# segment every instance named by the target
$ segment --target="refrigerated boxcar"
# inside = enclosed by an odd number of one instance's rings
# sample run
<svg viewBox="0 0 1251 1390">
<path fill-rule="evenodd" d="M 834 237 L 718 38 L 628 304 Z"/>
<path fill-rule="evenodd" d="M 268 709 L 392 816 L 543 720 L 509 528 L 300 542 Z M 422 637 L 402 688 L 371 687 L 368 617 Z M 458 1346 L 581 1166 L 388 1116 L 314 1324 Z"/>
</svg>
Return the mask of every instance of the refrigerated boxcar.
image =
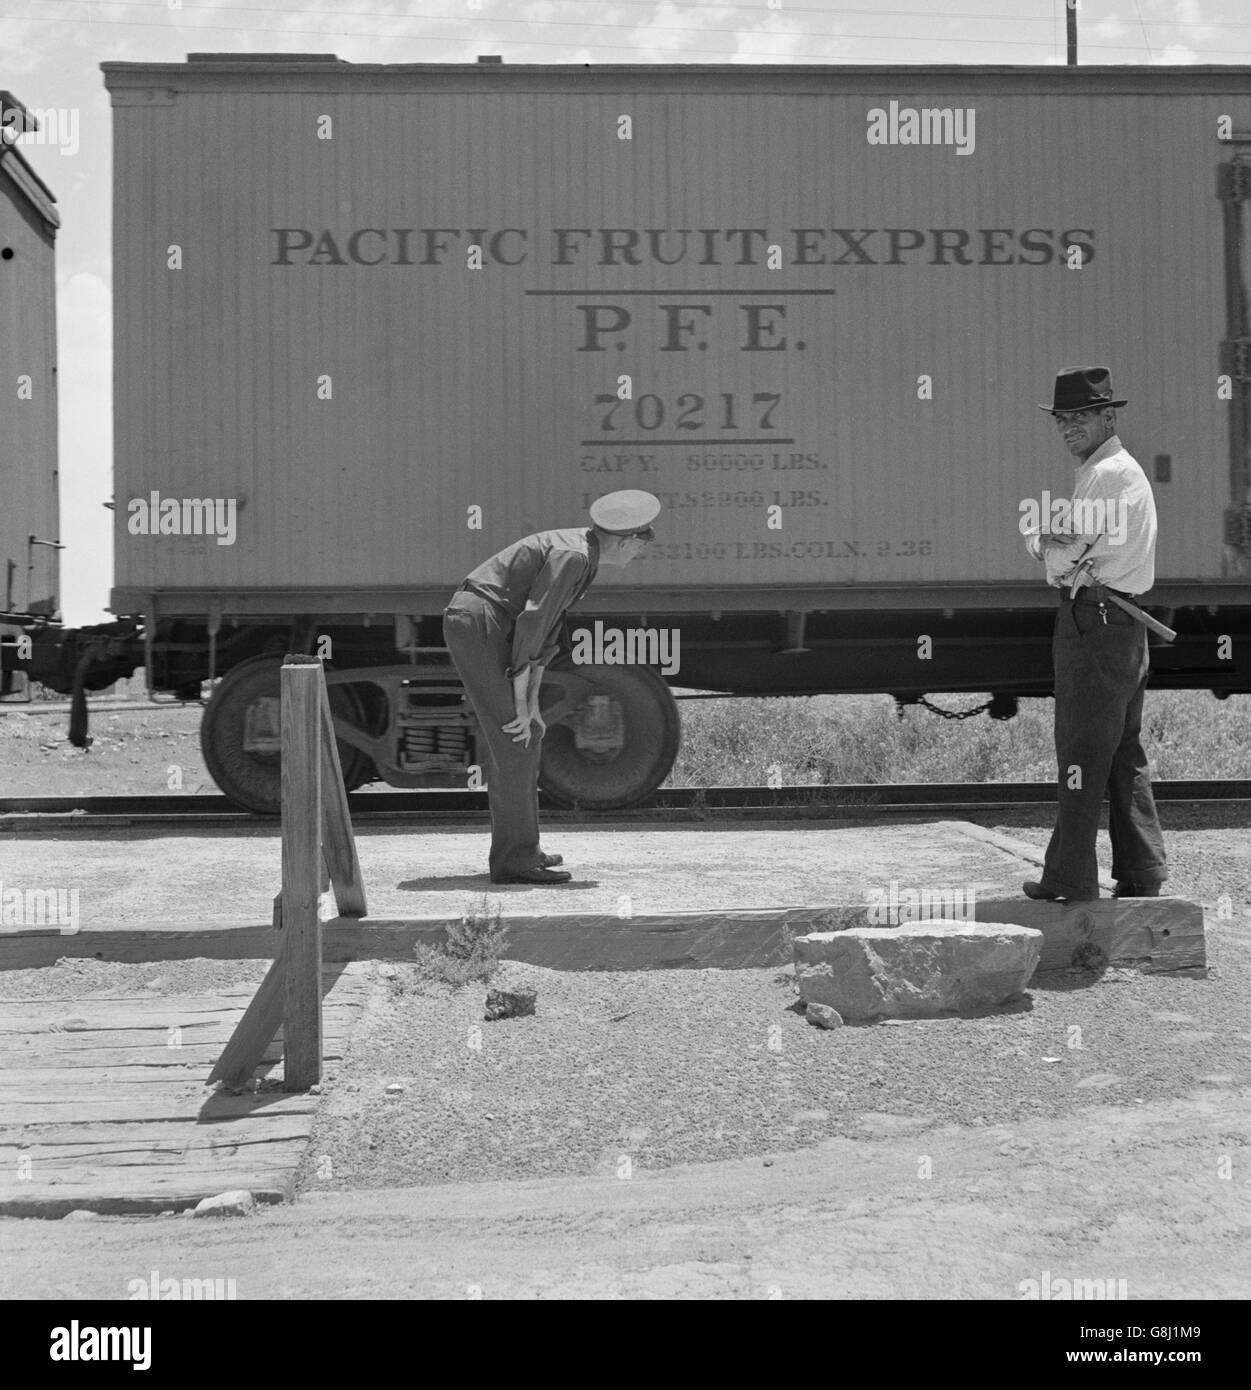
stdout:
<svg viewBox="0 0 1251 1390">
<path fill-rule="evenodd" d="M 664 505 L 647 561 L 595 583 L 571 623 L 678 633 L 681 668 L 565 662 L 547 674 L 543 784 L 557 799 L 607 807 L 640 799 L 668 773 L 678 736 L 671 686 L 746 693 L 994 691 L 996 715 L 1051 687 L 1049 638 L 1056 597 L 1021 543 L 1022 506 L 1068 495 L 1072 469 L 1043 404 L 1062 365 L 1106 362 L 1128 404 L 1119 431 L 1152 480 L 1161 524 L 1152 605 L 1181 635 L 1151 652 L 1155 685 L 1251 690 L 1251 522 L 1247 276 L 1251 69 L 1132 68 L 354 65 L 323 55 L 200 55 L 182 64 L 105 63 L 114 121 L 116 572 L 110 607 L 136 628 L 152 688 L 188 692 L 220 676 L 204 718 L 204 754 L 220 786 L 243 805 L 277 804 L 277 665 L 284 650 L 327 654 L 348 780 L 462 784 L 475 755 L 472 725 L 442 645 L 440 613 L 454 587 L 481 559 L 529 530 L 581 524 L 590 500 L 623 486 L 649 489 Z"/>
<path fill-rule="evenodd" d="M 0 91 L 0 350 L 4 363 L 4 380 L 0 395 L 0 640 L 12 652 L 31 624 L 51 620 L 58 615 L 59 572 L 55 320 L 55 237 L 59 223 L 54 197 L 15 144 L 23 133 L 38 131 L 37 119 L 10 92 Z M 20 693 L 23 674 L 13 662 L 0 662 L 0 694 Z"/>
</svg>

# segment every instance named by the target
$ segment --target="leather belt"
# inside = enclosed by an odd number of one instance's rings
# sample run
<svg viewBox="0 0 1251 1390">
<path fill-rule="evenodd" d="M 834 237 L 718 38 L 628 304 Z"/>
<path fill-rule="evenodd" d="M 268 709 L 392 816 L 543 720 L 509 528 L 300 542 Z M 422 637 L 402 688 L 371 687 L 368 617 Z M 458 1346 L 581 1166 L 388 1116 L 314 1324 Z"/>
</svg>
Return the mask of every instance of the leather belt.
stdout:
<svg viewBox="0 0 1251 1390">
<path fill-rule="evenodd" d="M 453 594 L 453 601 L 458 594 L 464 593 L 471 594 L 492 605 L 510 621 L 515 621 L 515 615 L 495 596 L 486 592 L 466 579 Z"/>
<path fill-rule="evenodd" d="M 1136 596 L 1101 585 L 1088 585 L 1079 590 L 1073 601 L 1078 603 L 1083 601 L 1099 603 L 1106 602 L 1108 596 L 1113 595 L 1137 606 Z M 1063 597 L 1068 600 L 1067 592 Z"/>
</svg>

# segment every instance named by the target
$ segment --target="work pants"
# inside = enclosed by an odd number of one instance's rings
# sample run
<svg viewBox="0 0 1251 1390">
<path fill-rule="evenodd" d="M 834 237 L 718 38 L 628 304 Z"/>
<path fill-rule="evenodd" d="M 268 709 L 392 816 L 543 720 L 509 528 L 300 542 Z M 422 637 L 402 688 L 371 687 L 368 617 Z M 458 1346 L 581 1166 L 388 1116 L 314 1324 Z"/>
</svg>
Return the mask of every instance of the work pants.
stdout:
<svg viewBox="0 0 1251 1390">
<path fill-rule="evenodd" d="M 1058 767 L 1058 818 L 1045 856 L 1042 887 L 1070 899 L 1098 899 L 1099 893 L 1096 841 L 1103 797 L 1108 794 L 1113 878 L 1138 884 L 1161 884 L 1167 876 L 1165 851 L 1145 756 L 1139 738 L 1149 663 L 1146 629 L 1114 604 L 1106 603 L 1104 623 L 1096 602 L 1062 599 L 1053 634 L 1055 690 L 1055 744 Z"/>
<path fill-rule="evenodd" d="M 533 724 L 528 748 L 502 732 L 502 725 L 516 718 L 512 684 L 506 673 L 512 661 L 513 622 L 503 610 L 475 593 L 459 590 L 443 614 L 444 639 L 480 726 L 479 752 L 485 751 L 492 836 L 489 863 L 492 880 L 502 880 L 540 865 L 537 783 L 542 739 Z"/>
</svg>

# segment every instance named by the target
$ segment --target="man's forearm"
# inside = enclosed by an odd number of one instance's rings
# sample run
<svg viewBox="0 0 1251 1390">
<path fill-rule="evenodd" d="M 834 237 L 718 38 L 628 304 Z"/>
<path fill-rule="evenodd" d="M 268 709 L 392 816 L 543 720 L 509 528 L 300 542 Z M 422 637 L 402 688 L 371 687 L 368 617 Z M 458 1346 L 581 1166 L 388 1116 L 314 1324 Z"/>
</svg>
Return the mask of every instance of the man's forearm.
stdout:
<svg viewBox="0 0 1251 1390">
<path fill-rule="evenodd" d="M 530 667 L 525 667 L 512 678 L 515 714 L 519 718 L 525 718 L 529 711 L 528 694 L 528 688 L 530 677 Z"/>
<path fill-rule="evenodd" d="M 534 665 L 530 670 L 528 693 L 528 707 L 533 712 L 538 712 L 541 687 L 545 666 L 541 665 Z"/>
</svg>

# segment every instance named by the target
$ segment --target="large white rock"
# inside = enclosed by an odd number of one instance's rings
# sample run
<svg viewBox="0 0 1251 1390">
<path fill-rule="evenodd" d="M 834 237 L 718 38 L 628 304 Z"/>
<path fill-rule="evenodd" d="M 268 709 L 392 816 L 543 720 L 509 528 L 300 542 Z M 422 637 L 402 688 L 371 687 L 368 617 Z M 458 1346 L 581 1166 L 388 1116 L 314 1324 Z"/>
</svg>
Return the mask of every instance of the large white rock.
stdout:
<svg viewBox="0 0 1251 1390">
<path fill-rule="evenodd" d="M 1036 967 L 1044 940 L 1042 931 L 1008 924 L 930 919 L 888 927 L 853 927 L 840 931 L 808 934 L 794 938 L 795 967 L 801 1002 L 829 1005 L 845 1018 L 862 1020 L 891 1017 L 922 1017 L 999 1005 L 1020 994 Z"/>
</svg>

